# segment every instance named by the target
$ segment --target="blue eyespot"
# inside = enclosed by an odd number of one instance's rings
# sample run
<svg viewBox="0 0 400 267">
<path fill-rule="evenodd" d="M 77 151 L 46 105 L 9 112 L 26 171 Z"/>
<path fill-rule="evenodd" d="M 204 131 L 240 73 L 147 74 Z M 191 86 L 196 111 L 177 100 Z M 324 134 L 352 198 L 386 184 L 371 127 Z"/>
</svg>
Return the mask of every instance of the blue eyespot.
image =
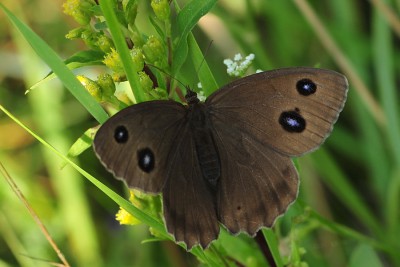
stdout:
<svg viewBox="0 0 400 267">
<path fill-rule="evenodd" d="M 299 133 L 305 130 L 306 126 L 306 121 L 298 112 L 298 110 L 294 111 L 286 111 L 281 113 L 279 120 L 279 122 L 285 131 L 289 132 L 294 132 Z"/>
<path fill-rule="evenodd" d="M 155 163 L 155 159 L 154 154 L 151 149 L 147 148 L 142 149 L 138 150 L 137 154 L 138 164 L 141 170 L 147 173 L 151 172 L 154 168 Z"/>
<path fill-rule="evenodd" d="M 123 126 L 118 126 L 115 130 L 114 134 L 114 138 L 117 143 L 126 143 L 129 137 L 129 135 L 127 129 Z"/>
<path fill-rule="evenodd" d="M 301 79 L 303 80 L 299 80 L 296 85 L 297 90 L 300 94 L 304 96 L 308 96 L 315 93 L 317 88 L 316 84 L 311 80 L 309 79 Z"/>
</svg>

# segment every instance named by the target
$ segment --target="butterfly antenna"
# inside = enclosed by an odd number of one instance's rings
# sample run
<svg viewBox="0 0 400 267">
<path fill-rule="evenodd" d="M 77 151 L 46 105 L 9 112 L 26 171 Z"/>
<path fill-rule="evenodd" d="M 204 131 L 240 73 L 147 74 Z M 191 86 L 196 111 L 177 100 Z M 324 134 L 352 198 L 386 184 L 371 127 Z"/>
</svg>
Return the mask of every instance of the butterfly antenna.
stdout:
<svg viewBox="0 0 400 267">
<path fill-rule="evenodd" d="M 174 77 L 170 74 L 158 67 L 154 65 L 150 64 L 146 64 L 147 66 L 152 67 L 158 70 L 166 75 L 170 78 L 176 81 L 181 84 L 185 88 L 187 92 L 193 92 L 195 91 L 191 90 L 189 85 L 186 85 L 182 82 L 176 78 Z M 207 55 L 210 48 L 213 42 L 213 40 L 211 40 L 204 54 L 205 55 L 200 63 L 200 64 L 196 71 L 196 75 L 197 77 L 200 70 L 201 67 L 205 61 L 205 56 Z"/>
<path fill-rule="evenodd" d="M 154 65 L 150 64 L 145 64 L 148 65 L 150 67 L 154 68 L 158 70 L 166 75 L 172 79 L 176 81 L 186 88 L 189 86 L 186 85 L 182 82 L 176 78 L 174 77 L 170 74 L 158 67 Z"/>
<path fill-rule="evenodd" d="M 198 74 L 200 70 L 200 69 L 205 61 L 205 59 L 211 46 L 213 42 L 213 40 L 211 40 L 204 54 L 204 56 L 201 62 L 200 63 L 200 64 L 196 71 L 196 75 L 198 76 Z"/>
</svg>

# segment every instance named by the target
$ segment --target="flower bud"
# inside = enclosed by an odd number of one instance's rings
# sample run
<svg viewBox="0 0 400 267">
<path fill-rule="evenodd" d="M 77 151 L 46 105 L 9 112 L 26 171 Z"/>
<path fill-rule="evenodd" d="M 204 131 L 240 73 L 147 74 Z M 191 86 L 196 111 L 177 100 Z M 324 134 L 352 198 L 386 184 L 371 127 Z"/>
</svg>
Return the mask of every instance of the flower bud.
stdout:
<svg viewBox="0 0 400 267">
<path fill-rule="evenodd" d="M 120 81 L 121 78 L 125 76 L 125 71 L 124 69 L 119 55 L 115 49 L 111 48 L 111 52 L 107 53 L 103 61 L 104 64 L 110 69 L 114 72 L 113 75 L 114 82 L 115 81 Z"/>
<path fill-rule="evenodd" d="M 137 15 L 138 4 L 137 1 L 123 1 L 123 5 L 126 21 L 127 21 L 129 25 L 134 25 Z"/>
<path fill-rule="evenodd" d="M 153 83 L 149 76 L 144 72 L 142 71 L 138 73 L 139 77 L 139 81 L 143 90 L 146 92 L 148 92 L 152 90 L 153 88 Z"/>
<path fill-rule="evenodd" d="M 112 50 L 110 49 L 114 47 L 112 40 L 108 37 L 103 34 L 98 34 L 97 36 L 97 40 L 95 41 L 95 45 L 102 51 L 106 53 L 111 51 Z"/>
<path fill-rule="evenodd" d="M 131 56 L 135 69 L 133 69 L 137 72 L 141 71 L 143 69 L 144 65 L 144 56 L 142 50 L 138 48 L 134 47 L 131 51 Z"/>
<path fill-rule="evenodd" d="M 145 56 L 148 62 L 153 64 L 159 67 L 165 67 L 166 65 L 166 57 L 165 48 L 163 44 L 160 40 L 160 39 L 155 36 L 151 36 L 150 35 L 146 42 L 143 46 L 142 48 Z"/>
<path fill-rule="evenodd" d="M 84 25 L 88 25 L 90 22 L 91 18 L 93 14 L 93 9 L 91 8 L 97 4 L 92 0 L 68 0 L 63 4 L 64 12 L 64 13 L 73 17 L 79 24 Z"/>
<path fill-rule="evenodd" d="M 159 19 L 162 21 L 168 21 L 170 17 L 170 8 L 168 0 L 152 0 L 151 2 L 151 6 L 158 19 Z"/>
<path fill-rule="evenodd" d="M 68 34 L 66 34 L 66 38 L 71 40 L 73 39 L 77 39 L 81 38 L 82 34 L 85 30 L 85 28 L 81 27 L 80 27 L 70 30 Z"/>
<path fill-rule="evenodd" d="M 94 50 L 99 50 L 97 42 L 98 40 L 98 33 L 95 32 L 90 29 L 86 29 L 82 31 L 81 36 L 82 40 L 84 41 L 87 46 Z"/>
<path fill-rule="evenodd" d="M 98 76 L 97 83 L 101 88 L 102 92 L 102 96 L 103 100 L 111 97 L 114 96 L 114 95 L 116 88 L 115 84 L 111 75 L 107 73 L 103 73 Z"/>
<path fill-rule="evenodd" d="M 77 78 L 90 94 L 99 102 L 102 100 L 102 91 L 100 86 L 94 81 L 82 75 L 78 75 Z"/>
</svg>

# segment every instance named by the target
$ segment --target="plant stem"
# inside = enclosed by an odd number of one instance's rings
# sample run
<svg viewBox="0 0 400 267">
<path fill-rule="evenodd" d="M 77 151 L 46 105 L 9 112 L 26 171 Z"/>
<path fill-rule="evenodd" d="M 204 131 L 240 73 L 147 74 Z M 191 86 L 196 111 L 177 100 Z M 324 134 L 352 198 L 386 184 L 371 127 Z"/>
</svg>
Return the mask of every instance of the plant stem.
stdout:
<svg viewBox="0 0 400 267">
<path fill-rule="evenodd" d="M 254 238 L 263 254 L 269 264 L 270 267 L 277 267 L 277 265 L 274 259 L 270 249 L 266 240 L 261 230 L 259 230 Z"/>
</svg>

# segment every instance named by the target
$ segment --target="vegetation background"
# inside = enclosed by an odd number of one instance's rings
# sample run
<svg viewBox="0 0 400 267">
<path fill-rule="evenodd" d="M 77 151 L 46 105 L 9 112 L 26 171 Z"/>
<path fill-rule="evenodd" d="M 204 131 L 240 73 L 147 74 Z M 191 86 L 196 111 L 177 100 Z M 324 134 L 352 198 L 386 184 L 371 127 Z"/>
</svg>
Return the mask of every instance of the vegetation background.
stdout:
<svg viewBox="0 0 400 267">
<path fill-rule="evenodd" d="M 400 59 L 400 1 L 360 0 L 311 1 L 301 0 L 284 1 L 220 0 L 199 22 L 192 32 L 200 48 L 207 52 L 205 58 L 219 86 L 231 81 L 222 62 L 240 52 L 245 55 L 253 52 L 256 57 L 251 72 L 292 66 L 314 66 L 331 69 L 344 73 L 348 77 L 350 85 L 348 100 L 331 136 L 319 150 L 296 160 L 301 178 L 300 195 L 296 202 L 269 233 L 277 243 L 270 244 L 272 250 L 280 250 L 277 266 L 400 266 L 400 121 L 399 117 Z M 232 237 L 223 233 L 220 239 L 204 254 L 192 255 L 170 241 L 141 243 L 150 237 L 147 224 L 121 227 L 114 218 L 119 206 L 69 165 L 61 168 L 64 162 L 3 113 L 0 113 L 0 159 L 69 261 L 74 266 L 196 266 L 200 264 L 218 266 L 263 266 L 267 264 L 255 242 L 246 236 Z M 89 128 L 98 124 L 82 105 L 56 80 L 48 81 L 25 95 L 26 90 L 46 76 L 49 70 L 10 23 L 4 12 L 0 12 L 0 104 L 65 155 L 73 143 Z M 45 260 L 57 261 L 55 254 L 25 208 L 4 180 L 0 178 L 0 266 L 50 266 Z M 2 3 L 30 27 L 64 59 L 86 48 L 82 42 L 65 40 L 65 35 L 78 24 L 62 12 L 62 1 L 28 0 L 12 0 Z M 105 171 L 92 152 L 89 148 L 74 161 L 113 190 L 126 195 L 125 187 Z M 137 25 L 142 32 L 156 33 L 148 18 L 154 16 L 149 1 L 140 1 Z M 183 70 L 179 78 L 192 85 L 198 84 L 196 73 Z M 84 67 L 75 72 L 95 76 L 101 67 Z M 182 9 L 190 1 L 178 1 Z"/>
</svg>

